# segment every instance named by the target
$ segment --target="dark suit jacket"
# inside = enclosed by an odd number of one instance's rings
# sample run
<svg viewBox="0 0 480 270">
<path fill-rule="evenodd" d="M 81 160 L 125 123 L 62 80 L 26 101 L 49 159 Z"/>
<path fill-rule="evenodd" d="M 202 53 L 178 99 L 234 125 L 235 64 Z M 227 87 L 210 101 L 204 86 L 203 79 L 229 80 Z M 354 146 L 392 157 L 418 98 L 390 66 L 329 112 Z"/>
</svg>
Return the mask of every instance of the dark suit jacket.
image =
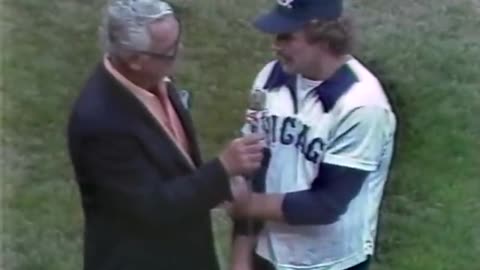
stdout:
<svg viewBox="0 0 480 270">
<path fill-rule="evenodd" d="M 98 65 L 74 105 L 68 128 L 69 149 L 81 195 L 85 218 L 84 270 L 190 270 L 194 269 L 217 270 L 218 266 L 215 257 L 209 210 L 231 197 L 227 174 L 218 159 L 202 164 L 191 120 L 188 113 L 181 103 L 173 86 L 169 86 L 169 96 L 183 125 L 190 144 L 190 152 L 194 165 L 190 164 L 147 110 L 136 98 L 107 72 L 103 65 Z"/>
</svg>

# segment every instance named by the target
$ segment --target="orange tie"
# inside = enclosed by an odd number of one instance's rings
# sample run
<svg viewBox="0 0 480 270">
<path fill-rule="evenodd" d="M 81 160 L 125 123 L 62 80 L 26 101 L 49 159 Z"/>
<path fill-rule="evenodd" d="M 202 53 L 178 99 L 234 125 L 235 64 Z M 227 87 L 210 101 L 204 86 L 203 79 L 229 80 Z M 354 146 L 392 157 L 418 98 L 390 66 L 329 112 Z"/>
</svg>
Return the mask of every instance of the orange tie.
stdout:
<svg viewBox="0 0 480 270">
<path fill-rule="evenodd" d="M 171 103 L 164 85 L 162 85 L 154 92 L 158 98 L 161 105 L 161 109 L 163 110 L 164 120 L 165 125 L 168 129 L 167 132 L 169 132 L 175 140 L 177 144 L 179 144 L 188 154 L 188 145 L 184 131 L 176 112 Z"/>
</svg>

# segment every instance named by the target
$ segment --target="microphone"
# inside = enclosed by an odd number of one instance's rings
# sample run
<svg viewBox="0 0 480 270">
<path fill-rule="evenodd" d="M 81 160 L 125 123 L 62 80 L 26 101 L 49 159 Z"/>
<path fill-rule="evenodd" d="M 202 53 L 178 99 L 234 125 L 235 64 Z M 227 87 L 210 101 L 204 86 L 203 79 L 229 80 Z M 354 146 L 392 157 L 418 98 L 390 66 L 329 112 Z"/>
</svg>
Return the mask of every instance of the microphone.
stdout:
<svg viewBox="0 0 480 270">
<path fill-rule="evenodd" d="M 265 116 L 266 112 L 266 93 L 262 90 L 255 88 L 251 93 L 249 99 L 249 106 L 247 110 L 247 121 L 249 128 L 250 133 L 260 133 L 264 132 L 262 125 L 262 120 Z"/>
<path fill-rule="evenodd" d="M 262 89 L 254 88 L 249 97 L 249 106 L 246 113 L 247 123 L 243 130 L 242 130 L 244 134 L 248 133 L 255 134 L 261 134 L 265 133 L 265 128 L 262 127 L 263 120 L 266 116 L 267 111 L 266 108 L 266 94 Z M 255 221 L 251 218 L 247 218 L 246 223 L 247 236 L 253 236 L 256 226 Z M 254 192 L 254 186 L 252 176 L 249 176 L 247 181 L 247 185 L 250 192 Z"/>
</svg>

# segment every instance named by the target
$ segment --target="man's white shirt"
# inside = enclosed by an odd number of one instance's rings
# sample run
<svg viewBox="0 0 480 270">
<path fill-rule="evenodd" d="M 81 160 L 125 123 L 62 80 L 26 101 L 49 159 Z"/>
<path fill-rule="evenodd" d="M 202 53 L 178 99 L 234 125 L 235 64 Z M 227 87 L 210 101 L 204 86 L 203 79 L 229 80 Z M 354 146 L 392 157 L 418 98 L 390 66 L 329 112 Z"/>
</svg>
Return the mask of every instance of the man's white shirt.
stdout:
<svg viewBox="0 0 480 270">
<path fill-rule="evenodd" d="M 307 270 L 342 270 L 360 263 L 373 254 L 379 207 L 392 158 L 396 120 L 386 96 L 378 80 L 357 59 L 351 58 L 330 81 L 311 81 L 300 76 L 284 74 L 278 62 L 274 61 L 266 65 L 257 76 L 253 89 L 262 89 L 266 95 L 266 116 L 263 120 L 264 131 L 267 135 L 271 156 L 265 180 L 266 193 L 286 193 L 310 189 L 319 172 L 320 164 L 324 163 L 367 171 L 369 173 L 359 193 L 350 203 L 346 212 L 334 224 L 322 225 L 294 226 L 283 223 L 267 222 L 260 234 L 256 251 L 261 256 L 270 261 L 280 270 L 302 269 Z M 315 211 L 315 209 L 304 209 L 304 211 Z"/>
</svg>

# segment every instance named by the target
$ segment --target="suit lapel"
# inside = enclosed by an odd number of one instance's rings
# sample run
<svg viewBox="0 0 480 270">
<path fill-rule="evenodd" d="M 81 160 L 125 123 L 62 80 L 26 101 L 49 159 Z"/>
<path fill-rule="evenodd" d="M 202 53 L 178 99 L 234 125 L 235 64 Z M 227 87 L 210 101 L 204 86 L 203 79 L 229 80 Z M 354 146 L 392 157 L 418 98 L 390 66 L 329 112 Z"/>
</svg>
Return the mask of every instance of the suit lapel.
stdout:
<svg viewBox="0 0 480 270">
<path fill-rule="evenodd" d="M 133 115 L 139 116 L 141 120 L 147 128 L 147 130 L 137 127 L 137 132 L 142 138 L 147 147 L 146 147 L 158 160 L 165 161 L 166 156 L 171 160 L 173 159 L 185 169 L 190 170 L 194 169 L 196 164 L 193 163 L 188 154 L 181 150 L 170 135 L 166 131 L 164 127 L 160 124 L 142 103 L 127 89 L 126 89 L 101 65 L 100 69 L 108 79 L 110 82 L 111 87 L 109 87 L 112 95 L 119 97 L 121 102 L 125 105 L 121 106 L 129 111 Z M 131 124 L 135 126 L 134 123 Z"/>
<path fill-rule="evenodd" d="M 201 162 L 201 158 L 200 151 L 198 147 L 198 143 L 195 135 L 195 131 L 192 120 L 187 110 L 182 103 L 178 95 L 177 91 L 173 85 L 169 83 L 168 86 L 168 94 L 171 101 L 172 105 L 178 116 L 186 135 L 189 144 L 189 148 L 191 156 L 196 166 L 199 166 Z"/>
</svg>

